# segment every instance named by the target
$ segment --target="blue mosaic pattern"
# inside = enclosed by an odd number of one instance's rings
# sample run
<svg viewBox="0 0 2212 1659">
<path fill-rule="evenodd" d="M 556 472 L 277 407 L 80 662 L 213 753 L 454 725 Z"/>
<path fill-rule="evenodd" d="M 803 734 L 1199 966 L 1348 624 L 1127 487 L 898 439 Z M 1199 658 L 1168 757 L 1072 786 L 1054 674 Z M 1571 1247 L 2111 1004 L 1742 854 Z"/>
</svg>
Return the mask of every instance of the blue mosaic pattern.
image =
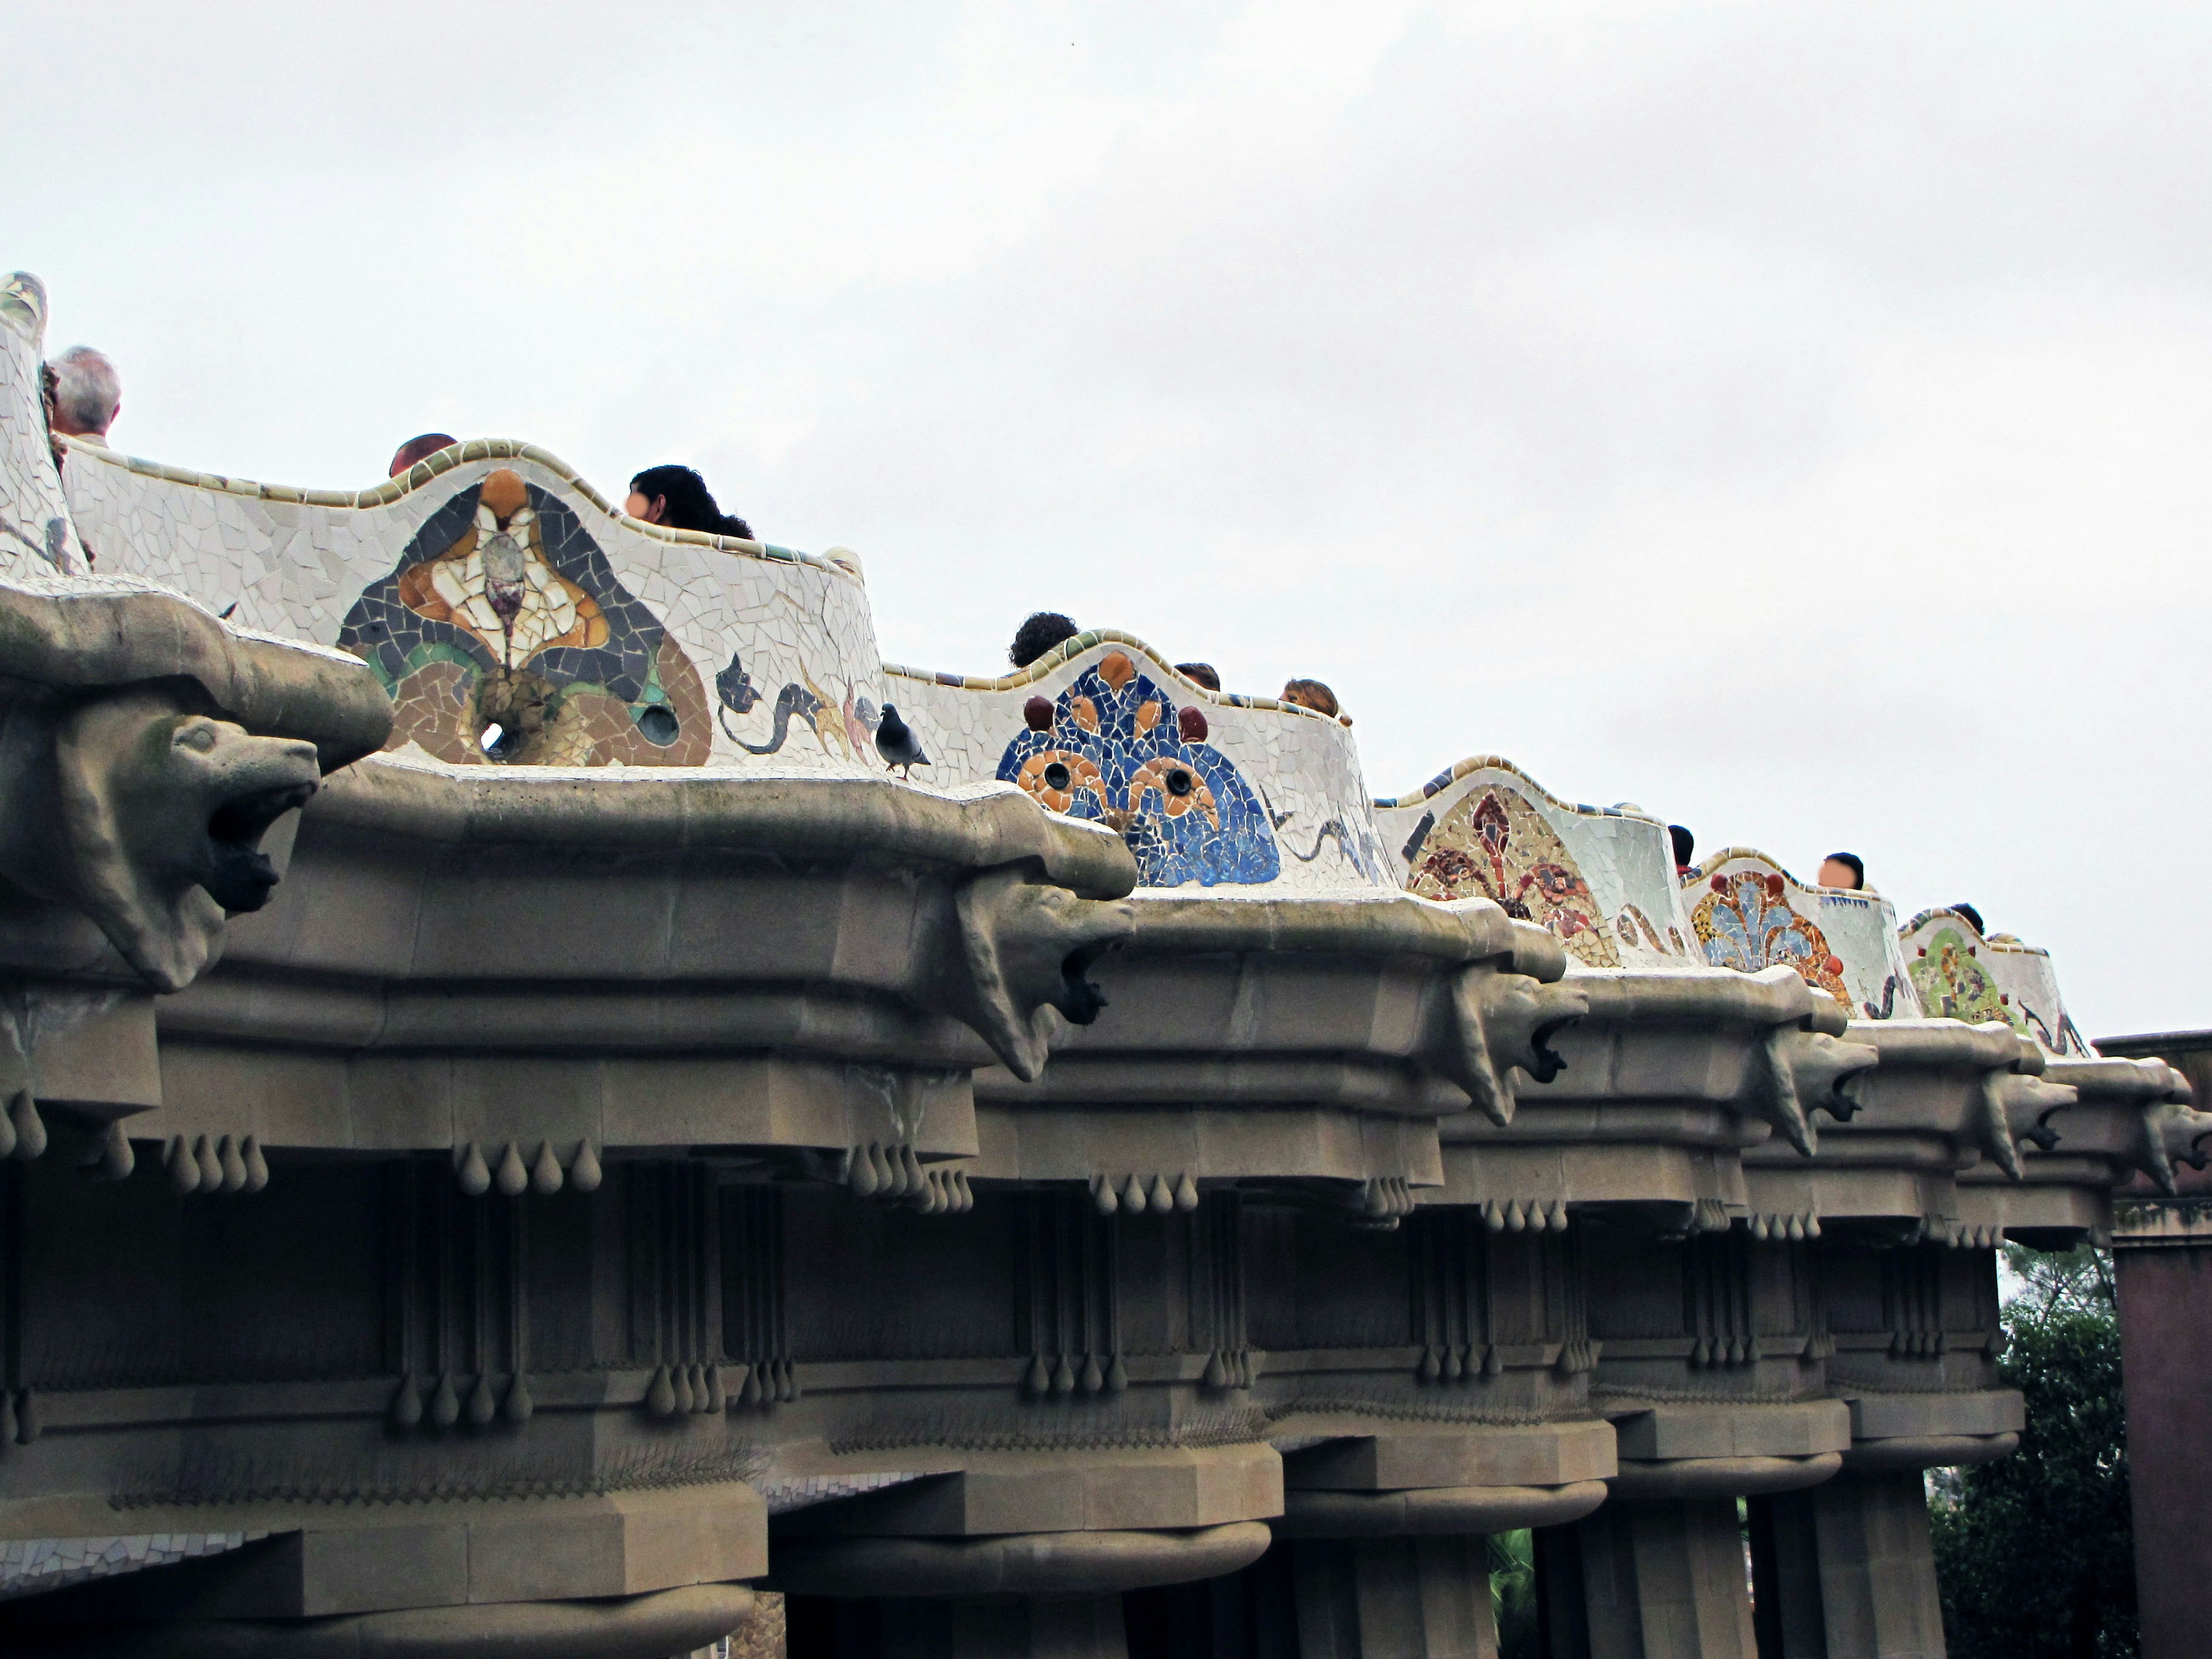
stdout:
<svg viewBox="0 0 2212 1659">
<path fill-rule="evenodd" d="M 1263 884 L 1275 880 L 1282 868 L 1268 813 L 1231 761 L 1203 741 L 1186 741 L 1182 733 L 1182 712 L 1163 688 L 1117 652 L 1083 672 L 1056 698 L 1049 730 L 1025 730 L 1007 744 L 997 769 L 999 780 L 1015 782 L 1050 810 L 1107 825 L 1121 834 L 1137 860 L 1141 884 L 1152 887 Z"/>
</svg>

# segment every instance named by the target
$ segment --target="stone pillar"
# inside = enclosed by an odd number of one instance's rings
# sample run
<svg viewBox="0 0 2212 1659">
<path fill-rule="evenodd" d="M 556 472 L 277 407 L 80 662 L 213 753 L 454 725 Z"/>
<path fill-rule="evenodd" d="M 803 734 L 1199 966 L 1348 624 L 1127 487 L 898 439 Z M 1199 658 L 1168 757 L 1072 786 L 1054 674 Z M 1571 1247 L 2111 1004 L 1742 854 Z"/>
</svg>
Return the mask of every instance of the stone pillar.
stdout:
<svg viewBox="0 0 2212 1659">
<path fill-rule="evenodd" d="M 1120 1595 L 1062 1597 L 995 1597 L 889 1600 L 881 1604 L 881 1659 L 1127 1659 L 1127 1651 Z"/>
<path fill-rule="evenodd" d="M 1300 1540 L 1292 1547 L 1299 1659 L 1496 1659 L 1498 1650 L 1491 1601 L 1486 1543 L 1483 1536 L 1414 1536 L 1352 1540 Z"/>
<path fill-rule="evenodd" d="M 1576 1525 L 1539 1533 L 1540 1583 L 1548 1659 L 1760 1659 L 1753 1630 L 1741 1532 L 1733 1496 L 1612 1501 Z"/>
<path fill-rule="evenodd" d="M 2176 1201 L 2140 1200 L 2118 1207 L 2114 1241 L 2142 1659 L 2187 1659 L 2203 1651 L 2203 1587 L 2212 1581 L 2212 1438 L 2203 1432 L 2204 1377 L 2212 1363 L 2212 1200 L 2194 1192 Z"/>
<path fill-rule="evenodd" d="M 1844 1474 L 1813 1489 L 1752 1500 L 1753 1545 L 1758 1568 L 1758 1628 L 1766 1659 L 1944 1659 L 1946 1650 L 1930 1543 L 1923 1475 L 1917 1468 Z"/>
</svg>

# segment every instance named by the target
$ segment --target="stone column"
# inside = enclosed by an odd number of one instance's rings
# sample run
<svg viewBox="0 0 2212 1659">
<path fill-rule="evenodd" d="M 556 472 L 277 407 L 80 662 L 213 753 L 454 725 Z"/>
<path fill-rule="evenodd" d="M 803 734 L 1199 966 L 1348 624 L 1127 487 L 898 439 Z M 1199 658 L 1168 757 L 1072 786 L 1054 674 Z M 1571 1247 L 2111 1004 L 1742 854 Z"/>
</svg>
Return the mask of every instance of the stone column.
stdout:
<svg viewBox="0 0 2212 1659">
<path fill-rule="evenodd" d="M 1741 1534 L 1733 1497 L 1610 1502 L 1576 1525 L 1539 1534 L 1540 1586 L 1549 1659 L 1759 1659 L 1753 1624 Z"/>
<path fill-rule="evenodd" d="M 880 1614 L 880 1659 L 1125 1659 L 1127 1651 L 1120 1595 L 1082 1596 L 900 1599 L 884 1601 Z"/>
<path fill-rule="evenodd" d="M 1291 1546 L 1299 1659 L 1496 1659 L 1498 1646 L 1490 1596 L 1486 1541 L 1482 1536 L 1389 1538 L 1356 1540 L 1303 1540 Z"/>
<path fill-rule="evenodd" d="M 1753 1542 L 1759 1565 L 1759 1627 L 1768 1659 L 1944 1659 L 1946 1650 L 1930 1543 L 1923 1475 L 1916 1468 L 1844 1474 L 1821 1486 L 1752 1501 Z"/>
</svg>

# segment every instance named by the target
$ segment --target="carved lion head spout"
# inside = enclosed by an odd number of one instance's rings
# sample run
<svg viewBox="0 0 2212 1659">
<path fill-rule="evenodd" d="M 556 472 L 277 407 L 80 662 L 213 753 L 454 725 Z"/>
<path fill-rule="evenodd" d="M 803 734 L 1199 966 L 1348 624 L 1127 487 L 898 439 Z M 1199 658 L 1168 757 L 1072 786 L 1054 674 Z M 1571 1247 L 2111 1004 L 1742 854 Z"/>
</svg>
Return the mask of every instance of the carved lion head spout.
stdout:
<svg viewBox="0 0 2212 1659">
<path fill-rule="evenodd" d="M 54 850 L 72 896 L 131 964 L 157 989 L 171 992 L 190 982 L 216 953 L 226 915 L 256 910 L 266 903 L 280 872 L 261 842 L 272 823 L 312 796 L 321 776 L 316 748 L 306 741 L 255 736 L 236 724 L 179 708 L 169 696 L 142 691 L 92 702 L 60 718 L 53 735 L 54 781 L 62 845 Z"/>
<path fill-rule="evenodd" d="M 967 982 L 951 1003 L 988 1042 L 1016 1078 L 1033 1082 L 1043 1069 L 1059 1017 L 1078 1024 L 1090 1024 L 1106 1005 L 1104 996 L 1087 975 L 1095 960 L 1134 933 L 1134 914 L 1126 902 L 1090 900 L 1043 881 L 1039 873 L 1018 864 L 984 872 L 960 889 L 956 902 Z"/>
<path fill-rule="evenodd" d="M 1847 1121 L 1858 1107 L 1847 1091 L 1853 1078 L 1879 1064 L 1880 1052 L 1871 1046 L 1791 1025 L 1778 1027 L 1769 1034 L 1754 1087 L 1754 1108 L 1799 1152 L 1809 1157 L 1817 1150 L 1817 1136 L 1810 1113 L 1825 1109 L 1839 1121 Z"/>
<path fill-rule="evenodd" d="M 1461 970 L 1452 985 L 1452 1038 L 1444 1058 L 1446 1073 L 1492 1121 L 1502 1127 L 1510 1123 L 1516 1103 L 1512 1073 L 1516 1067 L 1540 1085 L 1554 1080 L 1566 1063 L 1552 1045 L 1552 1039 L 1588 1013 L 1588 993 L 1569 981 L 1547 984 L 1529 975 L 1500 970 L 1492 964 L 1478 964 Z"/>
</svg>

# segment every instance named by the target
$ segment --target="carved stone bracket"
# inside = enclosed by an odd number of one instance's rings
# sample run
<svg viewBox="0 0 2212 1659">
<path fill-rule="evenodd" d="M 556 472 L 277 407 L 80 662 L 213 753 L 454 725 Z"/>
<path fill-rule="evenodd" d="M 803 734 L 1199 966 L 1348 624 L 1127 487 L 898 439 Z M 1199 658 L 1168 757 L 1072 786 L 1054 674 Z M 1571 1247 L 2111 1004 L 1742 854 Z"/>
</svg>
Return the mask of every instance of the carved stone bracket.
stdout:
<svg viewBox="0 0 2212 1659">
<path fill-rule="evenodd" d="M 1136 927 L 1130 906 L 1124 901 L 1086 899 L 1048 881 L 1040 865 L 1026 861 L 982 872 L 957 890 L 956 903 L 963 975 L 942 982 L 939 1005 L 981 1034 L 1011 1073 L 1026 1083 L 1041 1075 L 1061 1018 L 1078 1025 L 1091 1024 L 1106 1003 L 1086 974 L 1097 957 L 1130 937 Z"/>
</svg>

